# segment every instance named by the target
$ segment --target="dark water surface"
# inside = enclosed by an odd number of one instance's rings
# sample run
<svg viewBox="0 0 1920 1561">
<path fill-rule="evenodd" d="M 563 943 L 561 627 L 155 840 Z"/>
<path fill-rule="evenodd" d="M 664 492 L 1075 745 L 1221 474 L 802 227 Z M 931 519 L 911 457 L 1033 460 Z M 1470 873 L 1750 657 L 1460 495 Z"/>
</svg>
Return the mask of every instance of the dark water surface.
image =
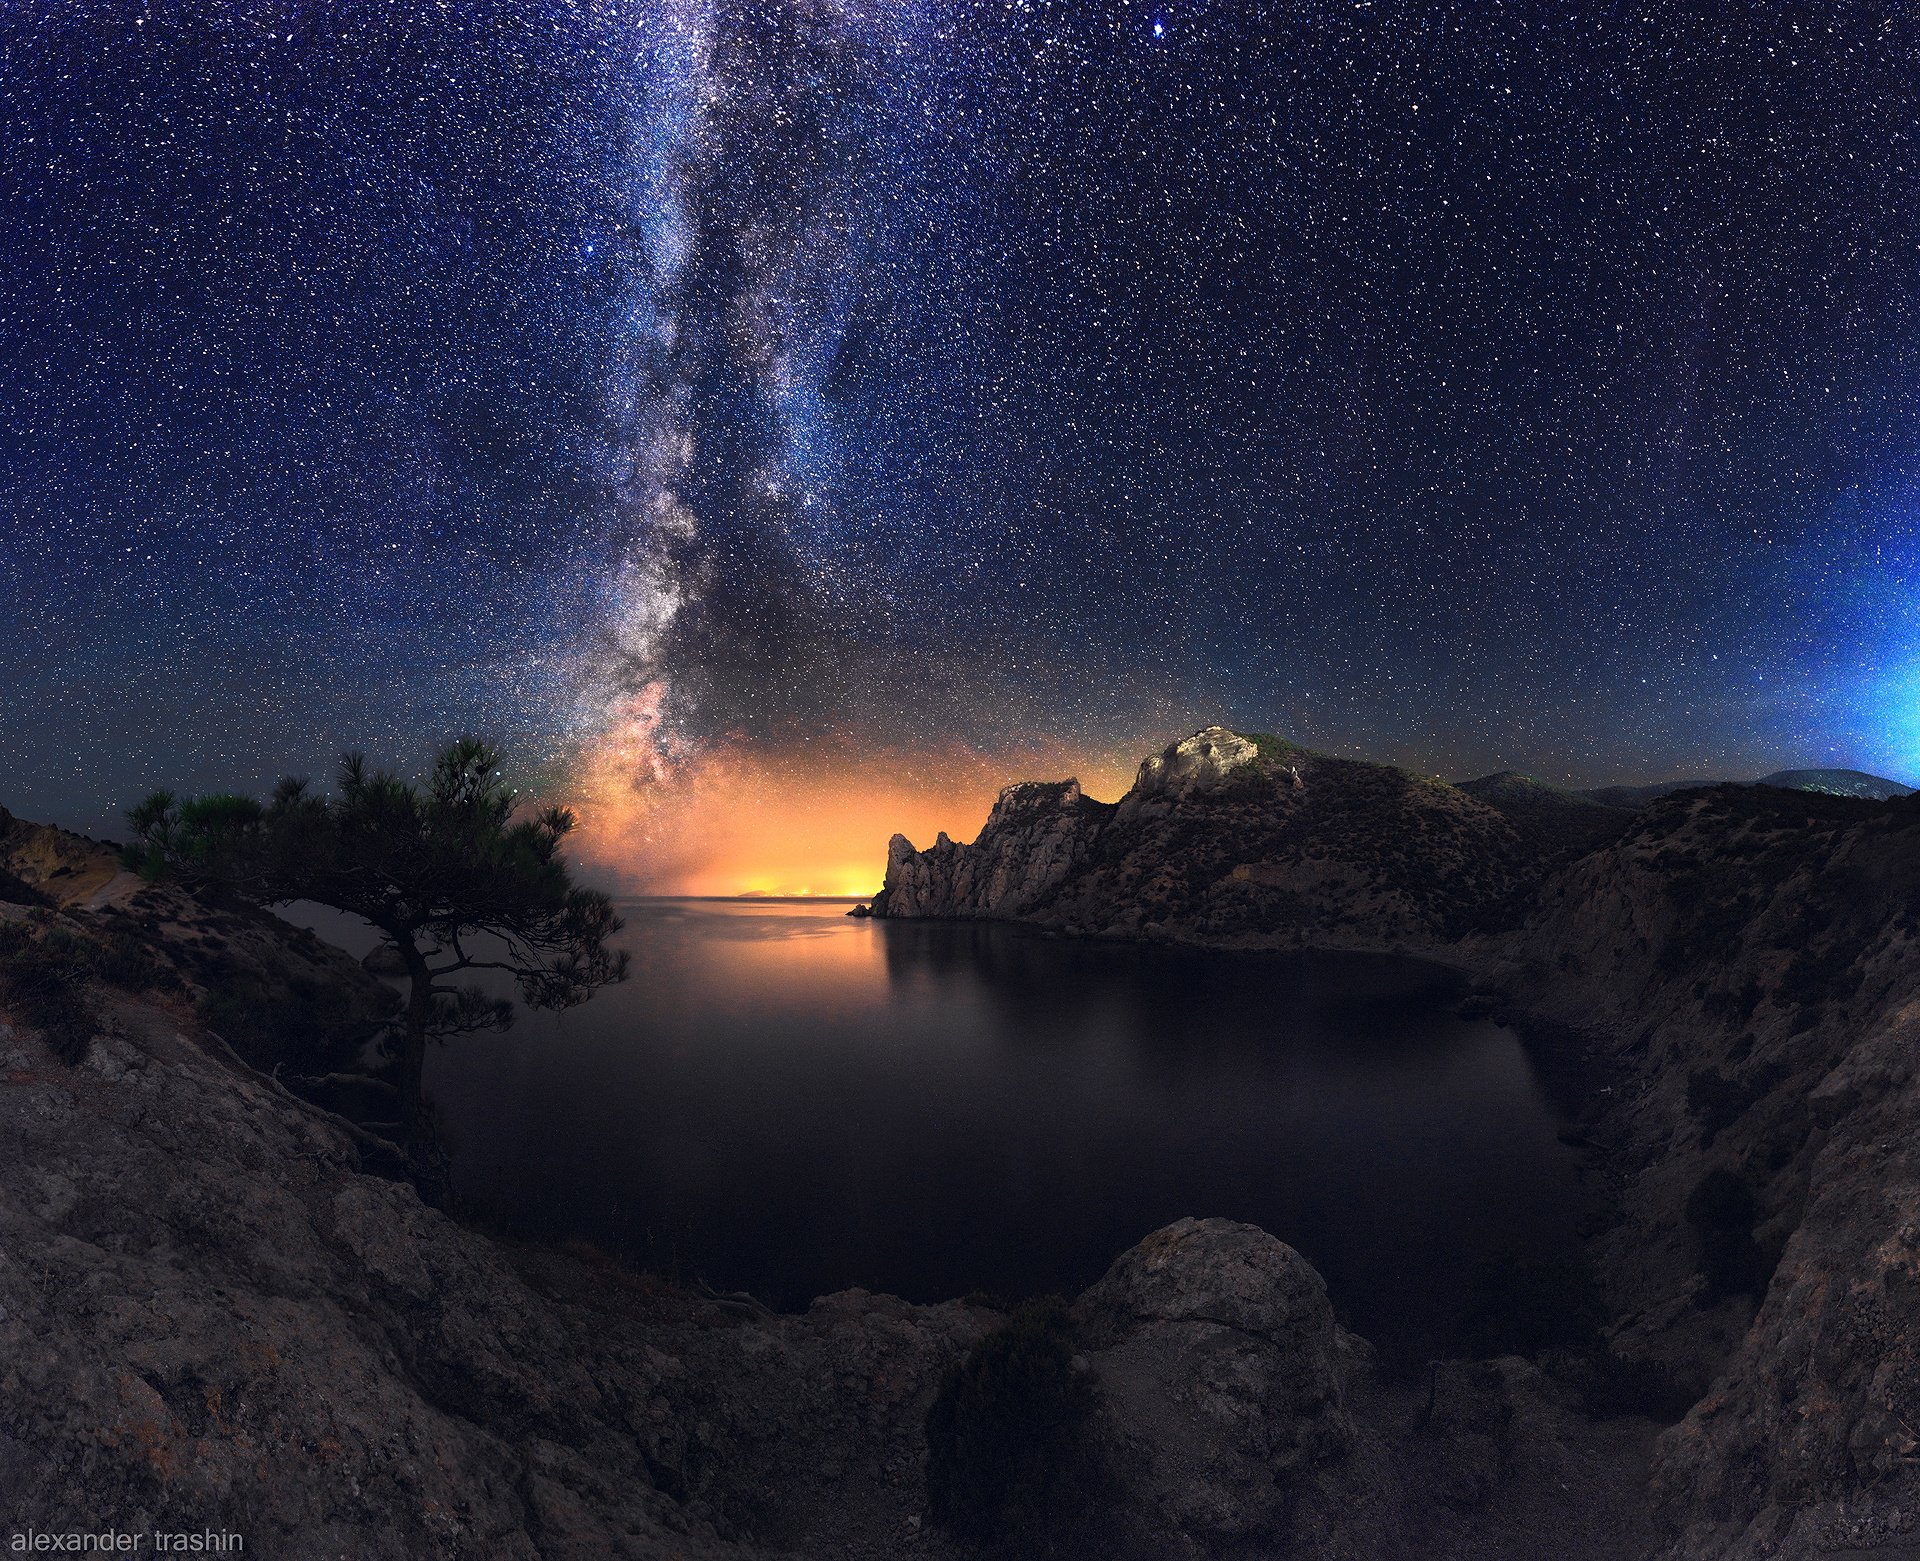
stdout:
<svg viewBox="0 0 1920 1561">
<path fill-rule="evenodd" d="M 1569 1240 L 1575 1200 L 1571 1158 L 1517 1036 L 1493 1023 L 1456 1018 L 1452 977 L 1418 962 L 1379 957 L 1226 955 L 1068 940 L 1003 926 L 855 921 L 831 903 L 640 901 L 624 905 L 633 979 L 567 1015 L 527 1015 L 510 1034 L 462 1039 L 436 1055 L 428 1081 L 448 1120 L 460 1193 L 526 1236 L 591 1239 L 645 1264 L 797 1308 L 819 1293 L 857 1284 L 918 1300 L 1079 1290 L 1144 1233 L 1183 1215 L 1222 1215 L 1257 1223 L 1309 1255 L 1350 1323 L 1381 1342 L 1424 1343 L 1458 1311 L 1476 1263 Z"/>
</svg>

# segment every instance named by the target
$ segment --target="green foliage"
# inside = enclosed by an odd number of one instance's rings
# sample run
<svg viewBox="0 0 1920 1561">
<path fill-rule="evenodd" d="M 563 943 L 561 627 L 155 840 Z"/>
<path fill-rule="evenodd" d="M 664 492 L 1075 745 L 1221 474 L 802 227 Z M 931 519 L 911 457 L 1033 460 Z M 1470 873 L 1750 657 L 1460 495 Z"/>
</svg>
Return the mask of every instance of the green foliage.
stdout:
<svg viewBox="0 0 1920 1561">
<path fill-rule="evenodd" d="M 1749 1186 L 1733 1171 L 1720 1166 L 1706 1173 L 1690 1194 L 1685 1207 L 1685 1216 L 1696 1235 L 1707 1288 L 1702 1300 L 1710 1303 L 1737 1294 L 1760 1294 L 1770 1278 L 1770 1267 L 1753 1236 L 1758 1217 L 1757 1203 Z"/>
<path fill-rule="evenodd" d="M 127 814 L 136 838 L 122 852 L 122 864 L 155 881 L 171 872 L 190 878 L 199 889 L 219 895 L 245 891 L 254 885 L 265 811 L 254 799 L 230 793 L 217 793 L 181 802 L 170 790 L 156 791 Z"/>
<path fill-rule="evenodd" d="M 91 965 L 86 944 L 55 927 L 39 932 L 17 922 L 0 923 L 0 990 L 17 1016 L 39 1033 L 60 1060 L 70 1065 L 81 1059 L 98 1028 L 85 992 Z"/>
<path fill-rule="evenodd" d="M 412 991 L 402 1021 L 401 1075 L 408 1117 L 416 1130 L 429 1128 L 419 1083 L 427 1041 L 507 1025 L 513 1016 L 512 1001 L 453 979 L 467 970 L 510 974 L 523 1002 L 552 1010 L 572 1006 L 627 974 L 627 956 L 607 946 L 621 924 L 606 895 L 575 886 L 558 851 L 575 818 L 558 807 L 516 819 L 516 799 L 501 777 L 499 753 L 478 739 L 464 738 L 441 751 L 424 782 L 411 783 L 350 753 L 341 763 L 336 796 L 315 795 L 302 780 L 283 780 L 267 805 L 225 793 L 181 802 L 168 792 L 156 793 L 128 815 L 136 837 L 130 853 L 150 875 L 175 874 L 190 884 L 266 904 L 310 900 L 360 916 L 387 935 L 405 964 Z M 225 994 L 222 1021 L 278 1037 L 287 1027 L 284 1018 L 262 1014 L 247 994 Z"/>
<path fill-rule="evenodd" d="M 124 928 L 113 928 L 92 951 L 93 970 L 103 981 L 130 992 L 178 989 L 182 983 L 174 971 L 156 956 L 146 941 Z"/>
<path fill-rule="evenodd" d="M 205 990 L 196 1008 L 203 1023 L 250 1063 L 267 1071 L 282 1065 L 301 1071 L 325 1071 L 349 1066 L 383 1027 L 379 1021 L 367 1019 L 356 1005 L 353 994 L 328 981 L 296 981 L 281 989 L 249 971 L 230 967 L 204 975 Z"/>
<path fill-rule="evenodd" d="M 983 1338 L 944 1381 L 927 1416 L 929 1510 L 936 1523 L 963 1536 L 983 1541 L 1044 1526 L 1050 1506 L 1088 1461 L 1088 1426 L 1094 1406 L 1094 1389 L 1085 1375 L 1075 1370 L 1068 1317 L 1060 1301 L 1027 1303 L 1001 1328 Z"/>
<path fill-rule="evenodd" d="M 1271 732 L 1237 732 L 1236 735 L 1253 744 L 1261 759 L 1282 762 L 1307 752 L 1300 745 Z"/>
</svg>

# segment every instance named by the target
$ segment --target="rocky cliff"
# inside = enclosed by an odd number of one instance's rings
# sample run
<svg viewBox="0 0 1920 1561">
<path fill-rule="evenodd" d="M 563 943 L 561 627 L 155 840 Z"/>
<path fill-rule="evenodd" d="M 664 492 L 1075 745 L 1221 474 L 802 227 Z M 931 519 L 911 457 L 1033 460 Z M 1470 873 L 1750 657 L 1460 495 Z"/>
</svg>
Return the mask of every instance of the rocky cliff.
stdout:
<svg viewBox="0 0 1920 1561">
<path fill-rule="evenodd" d="M 1520 927 L 1480 946 L 1493 985 L 1606 1041 L 1620 1076 L 1612 1095 L 1596 1103 L 1592 1132 L 1619 1176 L 1621 1221 L 1599 1244 L 1625 1351 L 1665 1361 L 1705 1394 L 1660 1448 L 1656 1488 L 1690 1558 L 1864 1553 L 1912 1530 L 1920 1499 L 1920 1158 L 1916 1039 L 1920 1041 L 1919 807 L 1752 787 L 1726 787 L 1658 802 L 1618 844 L 1575 863 L 1546 885 Z"/>
<path fill-rule="evenodd" d="M 997 800 L 980 839 L 995 842 L 986 850 L 955 844 L 943 832 L 927 852 L 917 852 L 904 836 L 894 835 L 889 845 L 885 900 L 874 908 L 877 915 L 978 917 L 1021 916 L 1042 909 L 1059 885 L 1079 867 L 1115 808 L 1084 797 L 1076 780 L 1057 783 L 1025 783 L 1007 787 Z"/>
<path fill-rule="evenodd" d="M 1111 814 L 1084 813 L 1058 873 L 1034 881 L 1019 909 L 942 897 L 955 867 L 980 880 L 994 863 L 1019 859 L 1027 831 L 1016 816 L 931 860 L 896 840 L 889 868 L 921 873 L 916 904 L 940 914 L 999 914 L 1082 932 L 1149 934 L 1236 945 L 1389 943 L 1418 949 L 1474 972 L 1489 1000 L 1531 1015 L 1544 1060 L 1608 1080 L 1588 1093 L 1583 1138 L 1613 1186 L 1614 1220 L 1593 1239 L 1615 1357 L 1693 1407 L 1658 1444 L 1651 1488 L 1667 1531 L 1660 1553 L 1689 1560 L 1920 1553 L 1920 1017 L 1920 808 L 1894 790 L 1760 785 L 1672 791 L 1627 811 L 1504 774 L 1458 788 L 1212 730 L 1160 755 Z"/>
<path fill-rule="evenodd" d="M 284 1012 L 323 986 L 336 991 L 325 1018 L 350 1029 L 381 1009 L 380 984 L 293 927 L 141 882 L 93 842 L 5 819 L 0 832 L 0 1347 L 0 1535 L 229 1534 L 276 1561 L 448 1558 L 961 1558 L 1033 1553 L 1153 1561 L 1171 1557 L 1452 1558 L 1613 1557 L 1635 1527 L 1651 1427 L 1641 1420 L 1590 1421 L 1546 1375 L 1521 1361 L 1450 1365 L 1415 1383 L 1383 1379 L 1363 1342 L 1337 1328 L 1318 1274 L 1264 1231 L 1223 1221 L 1183 1219 L 1122 1256 L 1069 1312 L 1074 1362 L 1093 1408 L 1082 1451 L 1092 1483 L 1037 1531 L 982 1550 L 927 1522 L 927 1412 L 948 1373 L 1007 1319 L 982 1304 L 913 1305 L 855 1290 L 821 1299 L 799 1316 L 666 1285 L 583 1253 L 506 1246 L 460 1225 L 381 1169 L 375 1140 L 284 1087 L 284 1065 L 252 1066 L 220 1027 L 272 1054 L 333 1043 L 332 1032 L 294 1032 Z M 45 982 L 57 977 L 71 1003 L 49 1004 Z"/>
<path fill-rule="evenodd" d="M 885 886 L 871 908 L 877 916 L 1010 917 L 1082 933 L 1179 937 L 1226 945 L 1295 943 L 1364 948 L 1426 947 L 1446 943 L 1495 915 L 1560 858 L 1624 828 L 1630 814 L 1533 784 L 1490 785 L 1484 795 L 1400 768 L 1320 754 L 1270 737 L 1249 737 L 1214 726 L 1147 758 L 1127 795 L 1111 806 L 1086 799 L 1075 781 L 1009 787 L 972 845 L 941 839 L 924 852 L 899 835 L 890 843 Z"/>
</svg>

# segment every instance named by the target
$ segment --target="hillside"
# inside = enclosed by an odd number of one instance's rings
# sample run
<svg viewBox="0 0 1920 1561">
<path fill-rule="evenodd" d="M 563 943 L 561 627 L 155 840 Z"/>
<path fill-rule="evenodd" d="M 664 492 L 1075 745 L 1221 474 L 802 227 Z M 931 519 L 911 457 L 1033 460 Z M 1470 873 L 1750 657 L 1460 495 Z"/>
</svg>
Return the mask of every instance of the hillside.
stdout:
<svg viewBox="0 0 1920 1561">
<path fill-rule="evenodd" d="M 1913 1061 L 1920 1034 L 1920 932 L 1912 886 L 1920 880 L 1920 807 L 1763 787 L 1725 787 L 1675 796 L 1648 809 L 1617 845 L 1577 861 L 1547 885 L 1520 926 L 1473 949 L 1491 986 L 1604 1042 L 1622 1081 L 1594 1106 L 1591 1132 L 1620 1179 L 1621 1222 L 1601 1239 L 1597 1257 L 1619 1319 L 1617 1345 L 1707 1394 L 1660 1448 L 1656 1485 L 1688 1557 L 1864 1553 L 1916 1511 L 1914 1395 L 1920 1376 L 1920 1078 Z"/>
<path fill-rule="evenodd" d="M 0 928 L 33 926 L 113 992 L 144 995 L 177 1014 L 210 1022 L 249 1064 L 269 1070 L 291 1066 L 324 1071 L 352 1056 L 396 1006 L 394 994 L 341 951 L 267 913 L 239 904 L 207 904 L 171 886 L 152 884 L 122 869 L 115 848 L 54 827 L 27 823 L 0 809 Z"/>
<path fill-rule="evenodd" d="M 1269 737 L 1250 737 L 1215 726 L 1146 759 L 1128 793 L 1116 805 L 1092 802 L 1074 781 L 1009 787 L 975 842 L 961 846 L 942 837 L 924 853 L 898 835 L 890 845 L 885 887 L 871 907 L 877 916 L 1017 917 L 1076 932 L 1177 937 L 1223 944 L 1304 942 L 1355 947 L 1425 946 L 1451 939 L 1482 923 L 1559 858 L 1600 834 L 1596 821 L 1613 815 L 1581 801 L 1517 799 L 1518 787 L 1495 788 L 1496 800 L 1397 767 L 1325 755 Z"/>
<path fill-rule="evenodd" d="M 1788 771 L 1791 783 L 1684 788 L 1605 817 L 1526 777 L 1501 774 L 1453 788 L 1390 769 L 1266 747 L 1214 728 L 1154 758 L 1112 814 L 1047 824 L 1056 845 L 1027 885 L 1021 919 L 1073 930 L 1146 934 L 1250 946 L 1402 944 L 1473 972 L 1490 1002 L 1527 1016 L 1543 1064 L 1587 1083 L 1581 1139 L 1614 1190 L 1614 1218 L 1591 1240 L 1615 1355 L 1653 1397 L 1693 1406 L 1657 1447 L 1652 1490 L 1671 1538 L 1657 1553 L 1674 1561 L 1908 1553 L 1920 1538 L 1920 928 L 1920 805 L 1837 793 L 1854 779 Z M 989 903 L 942 901 L 954 874 L 1019 859 L 1036 821 L 1012 810 L 973 845 L 923 855 L 896 838 L 889 858 L 890 914 L 992 914 Z M 1592 827 L 1589 850 L 1554 849 L 1575 824 Z"/>
<path fill-rule="evenodd" d="M 1617 784 L 1586 789 L 1578 794 L 1588 799 L 1608 806 L 1635 809 L 1682 791 L 1702 789 L 1722 782 L 1712 781 L 1686 781 L 1682 780 L 1644 784 Z"/>
<path fill-rule="evenodd" d="M 1883 777 L 1852 769 L 1786 769 L 1761 777 L 1755 784 L 1759 785 L 1875 800 L 1887 800 L 1913 794 L 1914 788 Z"/>
<path fill-rule="evenodd" d="M 1536 855 L 1546 859 L 1559 854 L 1577 854 L 1618 837 L 1629 824 L 1631 809 L 1605 803 L 1587 794 L 1560 787 L 1519 772 L 1507 771 L 1457 783 L 1458 789 L 1499 811 Z"/>
</svg>

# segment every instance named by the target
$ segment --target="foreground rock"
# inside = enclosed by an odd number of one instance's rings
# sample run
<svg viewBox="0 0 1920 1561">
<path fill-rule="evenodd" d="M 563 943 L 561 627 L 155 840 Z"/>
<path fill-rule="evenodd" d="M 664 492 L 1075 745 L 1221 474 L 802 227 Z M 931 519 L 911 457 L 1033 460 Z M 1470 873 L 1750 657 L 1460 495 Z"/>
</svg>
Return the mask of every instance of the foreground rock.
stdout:
<svg viewBox="0 0 1920 1561">
<path fill-rule="evenodd" d="M 1080 1299 L 1079 1309 L 1110 1415 L 1129 1446 L 1130 1479 L 1149 1525 L 1163 1534 L 1162 1555 L 1206 1555 L 1264 1534 L 1302 1544 L 1307 1537 L 1286 1533 L 1304 1484 L 1349 1452 L 1355 1433 L 1344 1402 L 1346 1366 L 1359 1354 L 1352 1339 L 1339 1340 L 1323 1282 L 1299 1254 L 1256 1227 L 1220 1220 L 1185 1219 L 1150 1236 L 1126 1254 Z"/>
<path fill-rule="evenodd" d="M 375 1005 L 379 982 L 274 919 L 212 909 L 123 875 L 103 847 L 8 823 L 9 921 L 113 955 L 87 993 L 90 1034 L 69 1066 L 19 1014 L 0 970 L 0 1533 L 229 1533 L 275 1561 L 525 1558 L 967 1557 L 981 1554 L 927 1525 L 924 1419 L 943 1378 L 1003 1317 L 978 1305 L 916 1306 L 855 1290 L 820 1300 L 798 1317 L 669 1288 L 578 1253 L 502 1246 L 423 1204 L 408 1184 L 369 1171 L 367 1138 L 249 1065 L 219 1037 L 209 1018 L 254 1012 L 215 1000 L 235 980 L 271 1001 L 321 974 Z M 1075 1304 L 1077 1343 L 1095 1386 L 1110 1505 L 1058 1516 L 1054 1554 L 1110 1557 L 1521 1557 L 1526 1512 L 1549 1510 L 1568 1557 L 1599 1556 L 1641 1487 L 1647 1424 L 1596 1425 L 1534 1393 L 1526 1407 L 1471 1411 L 1522 1431 L 1479 1450 L 1465 1474 L 1445 1463 L 1457 1435 L 1434 1436 L 1428 1387 L 1379 1382 L 1365 1345 L 1336 1329 L 1322 1283 L 1297 1252 L 1244 1224 L 1186 1220 L 1145 1240 Z M 1574 1498 L 1513 1450 L 1548 1445 L 1588 1473 Z"/>
<path fill-rule="evenodd" d="M 902 1525 L 919 1500 L 910 1443 L 938 1376 L 991 1320 L 962 1306 L 918 1309 L 859 1295 L 825 1301 L 803 1318 L 753 1318 L 553 1254 L 514 1254 L 423 1206 L 407 1186 L 357 1173 L 353 1145 L 254 1080 L 220 1067 L 165 1023 L 124 1011 L 77 1071 L 62 1070 L 13 1036 L 0 1059 L 0 1527 L 237 1531 L 251 1553 L 290 1558 L 745 1556 L 831 1528 L 824 1504 L 855 1508 L 869 1526 L 891 1507 Z"/>
</svg>

